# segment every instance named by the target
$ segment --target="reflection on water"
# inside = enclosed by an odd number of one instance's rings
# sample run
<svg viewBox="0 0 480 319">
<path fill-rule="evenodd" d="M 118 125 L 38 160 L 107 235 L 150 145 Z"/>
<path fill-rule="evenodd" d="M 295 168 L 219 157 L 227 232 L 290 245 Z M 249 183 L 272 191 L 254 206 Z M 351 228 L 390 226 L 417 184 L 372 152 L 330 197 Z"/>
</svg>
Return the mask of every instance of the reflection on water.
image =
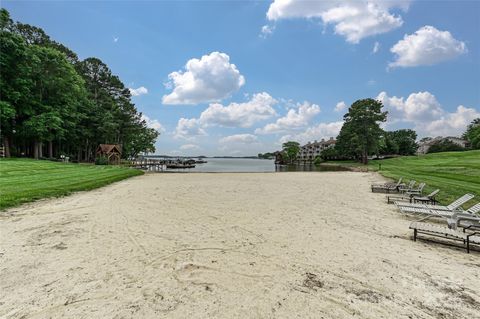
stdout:
<svg viewBox="0 0 480 319">
<path fill-rule="evenodd" d="M 195 168 L 185 169 L 167 169 L 167 172 L 284 172 L 307 171 L 342 171 L 349 170 L 342 167 L 334 166 L 316 166 L 312 164 L 284 165 L 275 165 L 274 160 L 239 158 L 206 158 L 207 163 L 201 164 L 196 164 Z"/>
</svg>

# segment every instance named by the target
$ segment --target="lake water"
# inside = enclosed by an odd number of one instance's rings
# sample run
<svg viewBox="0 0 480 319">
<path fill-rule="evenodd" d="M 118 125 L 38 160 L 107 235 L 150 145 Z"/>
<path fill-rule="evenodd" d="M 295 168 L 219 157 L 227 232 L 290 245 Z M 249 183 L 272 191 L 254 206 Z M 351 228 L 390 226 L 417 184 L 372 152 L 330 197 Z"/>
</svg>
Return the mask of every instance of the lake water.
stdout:
<svg viewBox="0 0 480 319">
<path fill-rule="evenodd" d="M 196 168 L 186 169 L 169 169 L 166 171 L 177 172 L 275 172 L 298 171 L 335 171 L 346 170 L 338 167 L 319 167 L 312 164 L 310 165 L 275 165 L 274 160 L 258 159 L 228 158 L 204 158 L 208 163 L 200 164 L 196 164 Z"/>
</svg>

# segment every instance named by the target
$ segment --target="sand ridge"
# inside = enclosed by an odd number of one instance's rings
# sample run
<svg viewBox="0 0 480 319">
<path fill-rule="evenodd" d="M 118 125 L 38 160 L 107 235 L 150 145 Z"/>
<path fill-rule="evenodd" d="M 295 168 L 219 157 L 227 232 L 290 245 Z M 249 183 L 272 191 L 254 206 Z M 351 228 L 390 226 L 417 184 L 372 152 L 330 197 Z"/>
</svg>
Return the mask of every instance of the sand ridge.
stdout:
<svg viewBox="0 0 480 319">
<path fill-rule="evenodd" d="M 72 196 L 29 204 L 0 213 L 0 318 L 352 318 L 473 318 L 480 313 L 480 255 L 423 241 L 413 242 L 408 226 L 412 218 L 401 215 L 385 203 L 384 195 L 370 193 L 369 184 L 380 177 L 371 173 L 336 172 L 294 173 L 151 174 L 126 180 L 94 191 L 77 193 Z"/>
</svg>

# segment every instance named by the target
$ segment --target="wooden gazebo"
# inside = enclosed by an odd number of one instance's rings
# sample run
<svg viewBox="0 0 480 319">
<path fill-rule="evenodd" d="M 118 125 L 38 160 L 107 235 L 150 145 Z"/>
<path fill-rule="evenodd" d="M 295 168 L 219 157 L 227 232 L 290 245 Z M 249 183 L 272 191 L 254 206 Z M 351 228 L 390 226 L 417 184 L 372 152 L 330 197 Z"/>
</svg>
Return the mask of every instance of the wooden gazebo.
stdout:
<svg viewBox="0 0 480 319">
<path fill-rule="evenodd" d="M 118 144 L 100 144 L 97 148 L 96 153 L 96 157 L 103 157 L 107 158 L 109 164 L 118 164 L 120 163 L 121 155 L 121 146 Z"/>
</svg>

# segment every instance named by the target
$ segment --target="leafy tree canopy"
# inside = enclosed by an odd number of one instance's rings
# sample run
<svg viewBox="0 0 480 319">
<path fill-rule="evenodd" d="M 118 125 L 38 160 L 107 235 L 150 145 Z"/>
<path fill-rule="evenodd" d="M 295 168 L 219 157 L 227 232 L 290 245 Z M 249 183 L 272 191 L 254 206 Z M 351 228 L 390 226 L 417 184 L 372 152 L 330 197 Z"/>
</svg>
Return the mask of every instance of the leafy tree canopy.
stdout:
<svg viewBox="0 0 480 319">
<path fill-rule="evenodd" d="M 121 144 L 124 157 L 136 156 L 141 152 L 155 152 L 154 142 L 160 133 L 148 127 L 131 101 L 131 96 L 129 91 L 117 76 L 113 75 L 107 65 L 97 58 L 90 58 L 80 61 L 75 53 L 63 45 L 52 40 L 41 28 L 12 21 L 7 10 L 1 8 L 0 13 L 0 71 L 0 109 L 1 141 L 6 150 L 6 156 L 10 156 L 10 150 L 16 155 L 39 157 L 48 149 L 48 156 L 53 157 L 62 154 L 82 160 L 93 160 L 96 146 L 101 143 Z"/>
<path fill-rule="evenodd" d="M 297 142 L 293 141 L 289 141 L 282 144 L 282 151 L 284 154 L 284 158 L 288 160 L 291 163 L 296 159 L 298 154 L 300 150 L 300 144 Z"/>
<path fill-rule="evenodd" d="M 467 128 L 466 132 L 463 134 L 463 138 L 467 140 L 469 143 L 471 148 L 474 149 L 480 149 L 480 118 L 475 118 Z"/>
<path fill-rule="evenodd" d="M 367 164 L 368 160 L 368 155 L 378 151 L 379 143 L 383 132 L 379 124 L 386 121 L 387 113 L 381 110 L 383 106 L 381 102 L 373 99 L 369 98 L 355 101 L 344 116 L 344 123 L 337 139 L 336 150 L 343 156 L 361 159 L 362 163 Z"/>
</svg>

